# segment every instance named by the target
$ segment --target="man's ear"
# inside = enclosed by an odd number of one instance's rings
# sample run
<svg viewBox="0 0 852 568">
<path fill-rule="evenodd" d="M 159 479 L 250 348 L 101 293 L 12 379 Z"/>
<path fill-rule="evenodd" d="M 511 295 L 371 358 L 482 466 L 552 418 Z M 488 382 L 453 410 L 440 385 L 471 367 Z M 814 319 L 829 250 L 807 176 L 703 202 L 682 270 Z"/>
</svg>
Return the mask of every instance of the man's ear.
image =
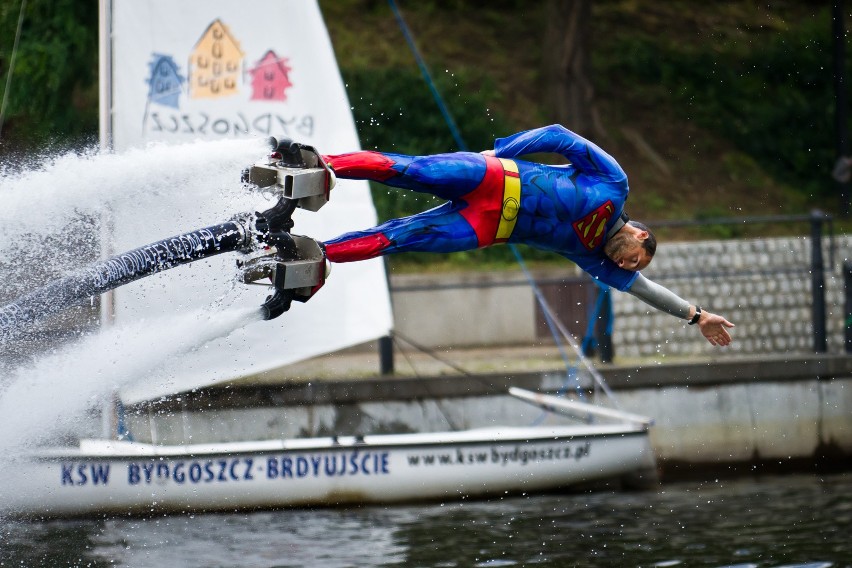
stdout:
<svg viewBox="0 0 852 568">
<path fill-rule="evenodd" d="M 642 241 L 646 240 L 649 236 L 649 232 L 645 230 L 642 230 L 636 234 L 637 239 L 641 241 Z"/>
</svg>

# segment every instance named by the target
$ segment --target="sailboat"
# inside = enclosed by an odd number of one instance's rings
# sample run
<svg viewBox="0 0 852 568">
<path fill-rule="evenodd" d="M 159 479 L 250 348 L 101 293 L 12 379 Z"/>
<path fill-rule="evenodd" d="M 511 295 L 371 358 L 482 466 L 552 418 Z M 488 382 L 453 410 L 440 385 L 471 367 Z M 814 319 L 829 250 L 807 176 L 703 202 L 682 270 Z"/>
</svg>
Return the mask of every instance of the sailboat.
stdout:
<svg viewBox="0 0 852 568">
<path fill-rule="evenodd" d="M 0 515 L 38 518 L 247 510 L 299 506 L 315 506 L 443 500 L 555 490 L 595 481 L 652 474 L 656 465 L 649 437 L 652 420 L 612 408 L 514 388 L 505 395 L 553 414 L 577 417 L 575 424 L 524 425 L 508 416 L 503 424 L 460 431 L 324 436 L 217 443 L 162 444 L 133 441 L 120 431 L 70 444 L 29 450 L 3 469 Z M 253 240 L 260 219 L 268 223 L 276 206 L 199 230 L 185 225 L 220 214 L 222 202 L 179 191 L 160 196 L 162 210 L 144 211 L 134 208 L 110 211 L 111 246 L 129 253 L 109 256 L 86 272 L 50 285 L 51 310 L 115 289 L 108 317 L 117 322 L 172 313 L 177 307 L 219 301 L 224 288 L 232 305 L 255 306 L 258 318 L 240 330 L 240 338 L 219 340 L 169 361 L 168 378 L 125 387 L 118 393 L 122 402 L 138 404 L 269 369 L 385 335 L 393 328 L 389 296 L 382 262 L 354 263 L 327 275 L 321 249 L 312 238 L 294 238 L 293 243 Z M 357 139 L 340 77 L 323 76 L 318 70 L 337 69 L 316 3 L 305 2 L 287 6 L 289 18 L 247 18 L 255 37 L 289 37 L 278 28 L 289 25 L 294 45 L 310 44 L 310 57 L 321 59 L 303 79 L 318 83 L 300 97 L 317 107 L 303 108 L 298 116 L 325 117 L 311 128 L 312 141 L 329 151 L 357 148 Z M 314 217 L 305 213 L 326 204 L 328 177 L 316 151 L 301 146 L 306 170 L 295 172 L 273 160 L 271 175 L 262 174 L 271 164 L 261 164 L 250 181 L 267 190 L 275 189 L 278 200 L 303 200 L 292 214 L 298 229 L 320 239 L 348 229 L 353 217 L 366 224 L 375 218 L 366 184 L 350 187 Z M 239 20 L 256 8 L 266 14 L 276 8 L 265 3 L 171 2 L 106 2 L 109 22 L 160 22 L 180 31 L 206 21 L 216 37 L 239 37 Z M 119 97 L 135 83 L 118 78 L 120 71 L 146 65 L 150 52 L 171 53 L 184 48 L 177 39 L 166 49 L 142 44 L 156 34 L 107 34 L 128 41 L 111 57 L 109 97 Z M 45 304 L 36 292 L 0 309 L 0 339 L 5 340 L 36 317 Z M 133 95 L 106 110 L 104 122 L 121 120 L 115 109 L 139 109 L 150 137 L 180 134 L 152 127 L 156 105 L 175 104 L 175 97 L 155 100 Z M 138 127 L 138 116 L 116 125 L 110 146 L 121 150 Z M 261 303 L 251 283 L 272 278 L 271 296 Z M 189 117 L 211 112 L 209 99 L 179 110 Z M 177 210 L 184 233 L 139 247 L 170 232 Z M 241 284 L 230 282 L 234 260 L 231 253 L 239 255 Z M 262 101 L 261 114 L 281 111 L 276 102 Z M 180 12 L 167 20 L 156 16 L 158 9 Z M 307 301 L 304 309 L 288 311 L 291 302 Z M 243 48 L 234 40 L 231 51 L 238 56 Z M 292 192 L 295 187 L 307 188 L 308 195 Z M 301 64 L 295 55 L 289 65 Z M 201 40 L 192 49 L 205 48 Z"/>
</svg>

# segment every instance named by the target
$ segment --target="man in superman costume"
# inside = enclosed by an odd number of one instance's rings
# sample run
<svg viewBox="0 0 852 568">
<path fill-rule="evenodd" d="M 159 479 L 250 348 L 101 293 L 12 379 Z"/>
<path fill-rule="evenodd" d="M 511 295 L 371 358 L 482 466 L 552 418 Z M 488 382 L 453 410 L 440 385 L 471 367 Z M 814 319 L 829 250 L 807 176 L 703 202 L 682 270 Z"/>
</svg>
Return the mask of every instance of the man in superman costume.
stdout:
<svg viewBox="0 0 852 568">
<path fill-rule="evenodd" d="M 628 219 L 623 210 L 629 191 L 626 173 L 612 157 L 589 141 L 557 124 L 495 140 L 494 149 L 480 153 L 462 152 L 419 157 L 366 151 L 323 157 L 337 178 L 374 180 L 390 186 L 435 195 L 448 202 L 425 212 L 401 219 L 393 219 L 371 229 L 346 234 L 323 243 L 330 262 L 357 261 L 400 252 L 455 252 L 485 247 L 500 243 L 521 243 L 562 254 L 602 283 L 632 294 L 658 309 L 696 324 L 711 344 L 725 346 L 731 342 L 729 320 L 693 305 L 638 273 L 652 261 L 657 241 L 645 225 Z M 565 156 L 571 164 L 555 166 L 520 160 L 516 157 L 545 151 Z"/>
</svg>

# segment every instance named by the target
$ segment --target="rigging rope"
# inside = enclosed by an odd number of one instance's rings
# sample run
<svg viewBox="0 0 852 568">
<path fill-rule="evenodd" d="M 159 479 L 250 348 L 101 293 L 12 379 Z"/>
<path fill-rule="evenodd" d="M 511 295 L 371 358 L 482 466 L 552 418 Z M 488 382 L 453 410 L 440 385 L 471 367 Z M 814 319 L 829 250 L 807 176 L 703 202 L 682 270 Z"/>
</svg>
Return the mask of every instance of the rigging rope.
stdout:
<svg viewBox="0 0 852 568">
<path fill-rule="evenodd" d="M 453 118 L 436 87 L 423 58 L 417 47 L 412 34 L 397 5 L 395 0 L 388 0 L 390 6 L 426 82 L 460 150 L 469 151 Z M 508 246 L 515 256 L 535 295 L 545 317 L 546 322 L 566 366 L 567 374 L 565 383 L 558 393 L 563 395 L 573 376 L 575 380 L 575 387 L 579 396 L 583 398 L 579 377 L 576 374 L 576 366 L 572 364 L 556 332 L 557 323 L 554 314 L 527 268 L 520 253 L 514 244 L 509 243 Z M 610 291 L 596 281 L 600 289 L 595 308 L 591 314 L 587 334 L 583 341 L 583 347 L 592 344 L 593 338 L 588 334 L 593 333 L 594 325 L 603 305 L 607 305 L 607 334 L 611 336 L 613 319 L 612 310 L 612 303 L 603 301 Z M 596 388 L 600 386 L 615 403 L 613 393 L 605 384 L 600 376 L 588 362 L 581 348 L 563 328 L 562 333 L 577 353 L 578 358 L 583 361 L 594 377 Z"/>
<path fill-rule="evenodd" d="M 434 83 L 423 58 L 418 49 L 411 33 L 405 21 L 394 0 L 389 0 L 390 6 L 398 22 L 404 36 L 410 48 L 440 110 L 451 132 L 454 139 L 460 150 L 465 151 L 469 151 L 453 118 L 443 100 Z"/>
<path fill-rule="evenodd" d="M 0 107 L 0 135 L 2 135 L 2 129 L 4 122 L 5 112 L 7 105 L 8 97 L 11 86 L 11 81 L 15 63 L 21 32 L 25 8 L 26 4 L 26 0 L 22 0 L 18 20 L 16 33 L 13 45 L 12 54 L 10 60 L 9 69 L 2 104 Z"/>
</svg>

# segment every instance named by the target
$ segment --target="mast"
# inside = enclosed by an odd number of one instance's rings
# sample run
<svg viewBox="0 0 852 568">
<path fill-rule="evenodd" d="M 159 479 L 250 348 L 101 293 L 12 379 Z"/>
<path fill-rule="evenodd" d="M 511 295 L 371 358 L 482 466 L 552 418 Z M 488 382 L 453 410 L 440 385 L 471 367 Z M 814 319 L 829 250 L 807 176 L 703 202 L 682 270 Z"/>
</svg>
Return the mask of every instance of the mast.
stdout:
<svg viewBox="0 0 852 568">
<path fill-rule="evenodd" d="M 99 0 L 99 137 L 101 154 L 111 152 L 113 147 L 112 94 L 112 0 Z M 112 214 L 105 206 L 100 212 L 99 237 L 101 261 L 107 259 L 113 254 L 112 245 Z M 114 393 L 111 400 L 105 403 L 102 410 L 102 433 L 104 437 L 118 438 L 118 395 Z M 114 324 L 114 292 L 109 290 L 99 297 L 100 323 L 103 327 Z"/>
</svg>

